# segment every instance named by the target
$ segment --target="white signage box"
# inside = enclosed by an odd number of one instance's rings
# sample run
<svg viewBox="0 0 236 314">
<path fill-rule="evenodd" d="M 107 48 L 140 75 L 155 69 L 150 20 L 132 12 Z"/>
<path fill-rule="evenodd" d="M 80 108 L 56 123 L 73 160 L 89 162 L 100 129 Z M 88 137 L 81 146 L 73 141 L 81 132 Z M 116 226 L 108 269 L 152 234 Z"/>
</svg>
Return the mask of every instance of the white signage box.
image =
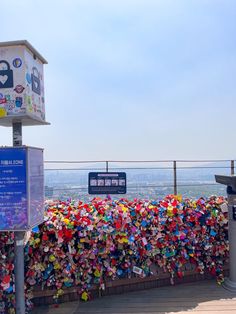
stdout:
<svg viewBox="0 0 236 314">
<path fill-rule="evenodd" d="M 28 41 L 24 40 L 23 41 L 3 42 L 0 43 L 0 125 L 5 126 L 12 126 L 12 123 L 16 122 L 20 122 L 24 125 L 35 125 L 48 124 L 45 120 L 45 106 L 44 83 L 43 65 L 48 63 L 31 45 Z"/>
</svg>

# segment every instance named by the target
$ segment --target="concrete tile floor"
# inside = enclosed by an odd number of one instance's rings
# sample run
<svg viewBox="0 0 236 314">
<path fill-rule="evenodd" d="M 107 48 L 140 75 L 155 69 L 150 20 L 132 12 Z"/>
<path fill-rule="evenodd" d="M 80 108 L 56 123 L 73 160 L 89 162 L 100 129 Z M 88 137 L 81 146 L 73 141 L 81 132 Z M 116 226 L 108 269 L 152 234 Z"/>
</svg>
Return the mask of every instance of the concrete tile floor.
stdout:
<svg viewBox="0 0 236 314">
<path fill-rule="evenodd" d="M 93 300 L 89 302 L 73 302 L 60 304 L 58 308 L 51 307 L 37 307 L 31 314 L 107 314 L 128 314 L 132 313 L 143 314 L 191 314 L 195 313 L 202 314 L 236 314 L 236 294 L 230 292 L 218 285 L 215 280 L 207 280 L 205 281 L 178 285 L 134 292 L 118 295 L 108 296 Z"/>
</svg>

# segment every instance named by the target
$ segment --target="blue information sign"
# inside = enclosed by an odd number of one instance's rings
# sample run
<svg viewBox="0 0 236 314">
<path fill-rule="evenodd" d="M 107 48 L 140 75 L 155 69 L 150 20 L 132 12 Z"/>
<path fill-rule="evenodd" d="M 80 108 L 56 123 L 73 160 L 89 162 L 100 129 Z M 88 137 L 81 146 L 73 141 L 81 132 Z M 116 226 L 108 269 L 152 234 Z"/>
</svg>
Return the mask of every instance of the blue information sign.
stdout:
<svg viewBox="0 0 236 314">
<path fill-rule="evenodd" d="M 126 173 L 122 172 L 90 172 L 89 175 L 89 179 L 88 190 L 89 194 L 126 194 Z"/>
<path fill-rule="evenodd" d="M 21 149 L 5 148 L 0 150 L 0 230 L 12 230 L 25 229 L 27 226 L 28 217 L 27 208 L 27 187 L 26 164 L 26 149 Z"/>
<path fill-rule="evenodd" d="M 30 229 L 30 228 L 43 222 L 44 214 L 44 191 L 43 158 L 43 150 L 38 148 L 24 147 L 10 147 L 8 148 L 0 148 L 0 231 L 22 231 Z"/>
</svg>

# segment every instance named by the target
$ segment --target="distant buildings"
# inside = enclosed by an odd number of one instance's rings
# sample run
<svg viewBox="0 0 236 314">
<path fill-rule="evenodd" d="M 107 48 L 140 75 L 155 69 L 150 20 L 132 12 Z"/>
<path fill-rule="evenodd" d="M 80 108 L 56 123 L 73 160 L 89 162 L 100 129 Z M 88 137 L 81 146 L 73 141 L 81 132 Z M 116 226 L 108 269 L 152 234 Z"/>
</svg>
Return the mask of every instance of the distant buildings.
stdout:
<svg viewBox="0 0 236 314">
<path fill-rule="evenodd" d="M 54 188 L 53 187 L 45 186 L 45 197 L 48 198 L 52 198 L 53 196 Z"/>
</svg>

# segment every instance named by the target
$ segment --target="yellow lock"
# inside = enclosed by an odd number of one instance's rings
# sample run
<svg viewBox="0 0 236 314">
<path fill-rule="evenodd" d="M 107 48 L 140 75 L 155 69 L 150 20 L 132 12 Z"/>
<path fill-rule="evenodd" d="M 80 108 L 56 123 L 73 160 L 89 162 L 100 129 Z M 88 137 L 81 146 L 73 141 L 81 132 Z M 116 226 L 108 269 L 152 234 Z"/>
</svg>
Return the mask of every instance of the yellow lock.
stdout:
<svg viewBox="0 0 236 314">
<path fill-rule="evenodd" d="M 7 114 L 6 110 L 4 108 L 0 108 L 0 118 L 2 118 L 6 116 Z"/>
</svg>

